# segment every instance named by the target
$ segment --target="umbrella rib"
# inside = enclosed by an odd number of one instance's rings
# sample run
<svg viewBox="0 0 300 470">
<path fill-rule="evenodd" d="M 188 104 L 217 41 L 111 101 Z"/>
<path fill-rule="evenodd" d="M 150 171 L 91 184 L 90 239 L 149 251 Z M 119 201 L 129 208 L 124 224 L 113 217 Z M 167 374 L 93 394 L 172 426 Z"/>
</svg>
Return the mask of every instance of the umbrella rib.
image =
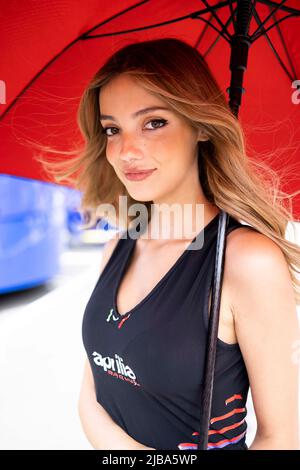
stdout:
<svg viewBox="0 0 300 470">
<path fill-rule="evenodd" d="M 237 32 L 236 28 L 235 19 L 235 14 L 237 7 L 235 10 L 233 9 L 232 0 L 229 0 L 229 6 L 231 14 L 231 16 L 233 24 L 234 31 L 235 33 Z"/>
<path fill-rule="evenodd" d="M 258 34 L 253 38 L 253 35 L 251 38 L 253 42 L 255 41 L 263 35 L 265 34 L 274 27 L 276 26 L 283 21 L 288 18 L 292 17 L 296 17 L 300 16 L 300 10 L 299 13 L 292 13 L 280 19 L 275 23 L 273 24 L 269 27 L 263 31 Z"/>
<path fill-rule="evenodd" d="M 217 21 L 218 22 L 222 29 L 221 31 L 223 32 L 223 31 L 228 35 L 229 41 L 231 38 L 231 36 L 227 30 L 226 27 L 215 12 L 208 3 L 207 0 L 201 0 L 206 6 L 210 11 L 211 13 Z"/>
<path fill-rule="evenodd" d="M 143 0 L 129 7 L 122 10 L 103 21 L 97 24 L 83 34 L 77 39 L 84 39 L 85 36 L 89 34 L 96 29 L 106 24 L 111 22 L 113 20 L 122 16 L 132 10 L 135 9 L 140 6 L 150 2 L 152 0 Z"/>
<path fill-rule="evenodd" d="M 294 80 L 292 75 L 287 68 L 280 57 L 279 54 L 276 49 L 268 35 L 269 34 L 264 34 L 269 45 L 275 56 L 283 69 L 292 82 Z M 259 24 L 261 21 L 257 12 L 258 11 L 254 11 L 254 15 L 257 22 Z M 264 27 L 262 27 L 262 31 L 264 31 Z"/>
<path fill-rule="evenodd" d="M 207 56 L 215 46 L 219 40 L 221 36 L 217 36 L 216 38 L 208 48 L 205 53 L 202 54 L 204 58 L 207 57 Z M 233 23 L 234 24 L 234 16 L 232 14 L 228 19 L 226 23 L 225 24 L 226 29 L 232 21 Z M 195 46 L 197 48 L 200 42 L 200 41 L 204 35 L 205 34 L 201 34 L 201 35 L 197 42 Z M 234 12 L 233 10 L 232 10 L 234 14 L 236 10 L 235 8 Z M 205 29 L 206 31 L 207 27 L 207 25 Z M 235 28 L 235 24 L 234 26 L 234 30 Z"/>
<path fill-rule="evenodd" d="M 193 18 L 204 22 L 208 24 L 207 25 L 214 29 L 218 34 L 218 35 L 223 37 L 223 39 L 224 39 L 230 44 L 231 41 L 229 40 L 227 36 L 222 33 L 223 32 L 219 30 L 207 20 L 201 17 L 197 17 Z"/>
<path fill-rule="evenodd" d="M 199 37 L 196 42 L 194 46 L 194 48 L 196 48 L 197 49 L 208 28 L 208 24 L 205 24 L 205 25 L 200 34 Z M 212 15 L 211 13 L 209 20 L 210 21 L 212 17 Z"/>
<path fill-rule="evenodd" d="M 300 10 L 295 8 L 290 7 L 285 5 L 281 5 L 280 8 L 283 12 L 284 11 L 291 13 L 295 13 L 296 15 L 300 13 Z M 273 6 L 275 7 L 279 4 L 271 0 L 257 0 L 261 3 L 266 5 L 270 7 Z"/>
<path fill-rule="evenodd" d="M 276 26 L 282 44 L 289 62 L 291 68 L 294 75 L 295 78 L 296 76 L 296 71 L 290 55 L 285 42 L 284 39 L 282 32 L 277 22 Z M 276 21 L 276 17 L 274 13 L 274 15 Z"/>
<path fill-rule="evenodd" d="M 124 30 L 112 32 L 102 34 L 88 35 L 89 32 L 82 35 L 79 39 L 85 40 L 118 35 L 142 31 L 153 28 L 163 26 L 185 20 L 186 19 L 200 19 L 198 15 L 202 15 L 212 11 L 213 10 L 217 10 L 228 5 L 228 0 L 222 2 L 218 2 L 215 6 L 209 6 L 209 8 L 205 8 L 174 19 L 141 27 L 129 29 L 130 30 Z M 209 25 L 214 29 L 220 34 L 229 42 L 228 38 L 221 33 L 217 28 L 212 25 Z M 205 22 L 208 20 L 201 19 Z"/>
<path fill-rule="evenodd" d="M 261 20 L 259 25 L 258 23 L 258 28 L 253 32 L 252 37 L 255 38 L 255 37 L 262 28 L 264 27 L 265 23 L 267 23 L 270 18 L 272 17 L 273 13 L 277 13 L 275 12 L 280 9 L 281 6 L 285 3 L 286 3 L 286 0 L 282 0 L 280 4 L 277 4 L 277 7 L 274 8 L 264 20 L 262 23 Z"/>
</svg>

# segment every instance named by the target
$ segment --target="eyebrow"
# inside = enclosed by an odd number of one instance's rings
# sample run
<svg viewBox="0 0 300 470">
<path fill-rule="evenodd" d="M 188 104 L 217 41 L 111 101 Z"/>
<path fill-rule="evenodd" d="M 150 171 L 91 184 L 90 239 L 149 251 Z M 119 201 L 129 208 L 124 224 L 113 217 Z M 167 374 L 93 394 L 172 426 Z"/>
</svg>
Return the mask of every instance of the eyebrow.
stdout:
<svg viewBox="0 0 300 470">
<path fill-rule="evenodd" d="M 170 111 L 170 109 L 166 107 L 158 106 L 151 106 L 153 107 L 149 107 L 141 109 L 133 113 L 132 116 L 134 118 L 140 115 L 146 114 L 146 113 L 158 110 L 165 110 Z M 113 120 L 115 119 L 112 115 L 100 114 L 100 120 L 107 120 L 111 119 Z"/>
</svg>

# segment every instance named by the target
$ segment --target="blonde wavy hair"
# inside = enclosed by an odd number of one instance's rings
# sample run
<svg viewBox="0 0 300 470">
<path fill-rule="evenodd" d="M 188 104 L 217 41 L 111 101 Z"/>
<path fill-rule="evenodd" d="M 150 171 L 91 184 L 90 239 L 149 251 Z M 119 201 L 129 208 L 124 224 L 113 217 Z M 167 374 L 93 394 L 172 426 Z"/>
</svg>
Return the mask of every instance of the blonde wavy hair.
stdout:
<svg viewBox="0 0 300 470">
<path fill-rule="evenodd" d="M 264 161 L 252 158 L 245 151 L 245 137 L 240 123 L 229 107 L 222 92 L 202 55 L 193 47 L 181 40 L 169 37 L 165 38 L 132 43 L 121 48 L 104 63 L 91 80 L 81 97 L 77 116 L 78 125 L 84 140 L 84 145 L 69 151 L 63 151 L 42 147 L 45 152 L 35 157 L 58 184 L 64 182 L 83 192 L 80 209 L 91 221 L 82 228 L 91 227 L 99 217 L 103 217 L 102 208 L 105 203 L 114 208 L 113 214 L 105 212 L 105 219 L 114 224 L 119 223 L 128 228 L 134 218 L 127 213 L 124 220 L 119 212 L 119 196 L 127 196 L 128 206 L 138 202 L 131 197 L 106 158 L 106 145 L 107 139 L 100 122 L 99 93 L 102 87 L 119 74 L 127 74 L 137 79 L 144 88 L 161 99 L 173 110 L 186 118 L 193 127 L 202 129 L 210 139 L 200 143 L 198 155 L 199 179 L 204 195 L 209 201 L 235 218 L 245 222 L 274 241 L 282 250 L 288 265 L 294 289 L 296 303 L 300 304 L 300 283 L 298 275 L 300 271 L 300 249 L 297 244 L 287 240 L 285 236 L 288 222 L 293 222 L 292 207 L 292 197 L 300 191 L 290 195 L 280 190 L 280 176 Z M 145 203 L 149 221 L 151 217 L 151 201 Z M 64 155 L 64 159 L 51 158 L 51 153 Z M 116 221 L 114 214 L 118 214 Z"/>
</svg>

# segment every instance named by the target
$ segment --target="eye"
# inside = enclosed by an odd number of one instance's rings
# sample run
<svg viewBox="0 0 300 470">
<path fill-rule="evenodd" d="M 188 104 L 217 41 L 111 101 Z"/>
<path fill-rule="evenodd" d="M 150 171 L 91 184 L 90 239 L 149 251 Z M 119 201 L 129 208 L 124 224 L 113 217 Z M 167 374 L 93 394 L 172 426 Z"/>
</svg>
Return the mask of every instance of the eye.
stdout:
<svg viewBox="0 0 300 470">
<path fill-rule="evenodd" d="M 153 123 L 159 123 L 164 125 L 157 127 L 153 128 L 156 129 L 162 127 L 167 124 L 167 120 L 163 119 L 154 119 L 150 121 L 146 124 Z M 154 129 L 149 129 L 152 130 Z"/>
<path fill-rule="evenodd" d="M 149 130 L 153 130 L 157 129 L 166 125 L 168 121 L 164 119 L 155 119 L 148 121 L 147 124 L 152 123 L 158 123 L 163 125 L 161 125 L 156 127 L 155 125 L 154 129 L 146 129 Z M 107 132 L 105 131 L 112 129 L 118 129 L 115 127 L 106 127 L 100 132 L 103 134 L 107 136 L 108 137 L 110 137 L 114 135 L 114 133 L 112 134 L 107 134 Z"/>
<path fill-rule="evenodd" d="M 107 130 L 110 129 L 117 129 L 114 127 L 108 127 L 104 128 L 101 132 L 103 134 L 107 136 L 108 137 L 112 136 L 111 135 L 106 133 Z M 113 133 L 112 135 L 114 135 Z"/>
</svg>

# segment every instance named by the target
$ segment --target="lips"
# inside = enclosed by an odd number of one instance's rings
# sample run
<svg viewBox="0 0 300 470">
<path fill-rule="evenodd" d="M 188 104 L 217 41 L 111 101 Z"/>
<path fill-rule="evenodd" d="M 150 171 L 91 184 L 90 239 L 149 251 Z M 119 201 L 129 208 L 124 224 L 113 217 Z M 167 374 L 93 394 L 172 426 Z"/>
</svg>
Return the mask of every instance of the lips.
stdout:
<svg viewBox="0 0 300 470">
<path fill-rule="evenodd" d="M 126 172 L 125 175 L 127 179 L 132 180 L 142 180 L 150 176 L 156 169 L 151 169 L 149 170 L 143 170 Z"/>
<path fill-rule="evenodd" d="M 153 171 L 156 169 L 130 169 L 125 171 L 124 170 L 125 175 L 130 174 L 134 174 L 147 173 L 151 171 Z"/>
</svg>

